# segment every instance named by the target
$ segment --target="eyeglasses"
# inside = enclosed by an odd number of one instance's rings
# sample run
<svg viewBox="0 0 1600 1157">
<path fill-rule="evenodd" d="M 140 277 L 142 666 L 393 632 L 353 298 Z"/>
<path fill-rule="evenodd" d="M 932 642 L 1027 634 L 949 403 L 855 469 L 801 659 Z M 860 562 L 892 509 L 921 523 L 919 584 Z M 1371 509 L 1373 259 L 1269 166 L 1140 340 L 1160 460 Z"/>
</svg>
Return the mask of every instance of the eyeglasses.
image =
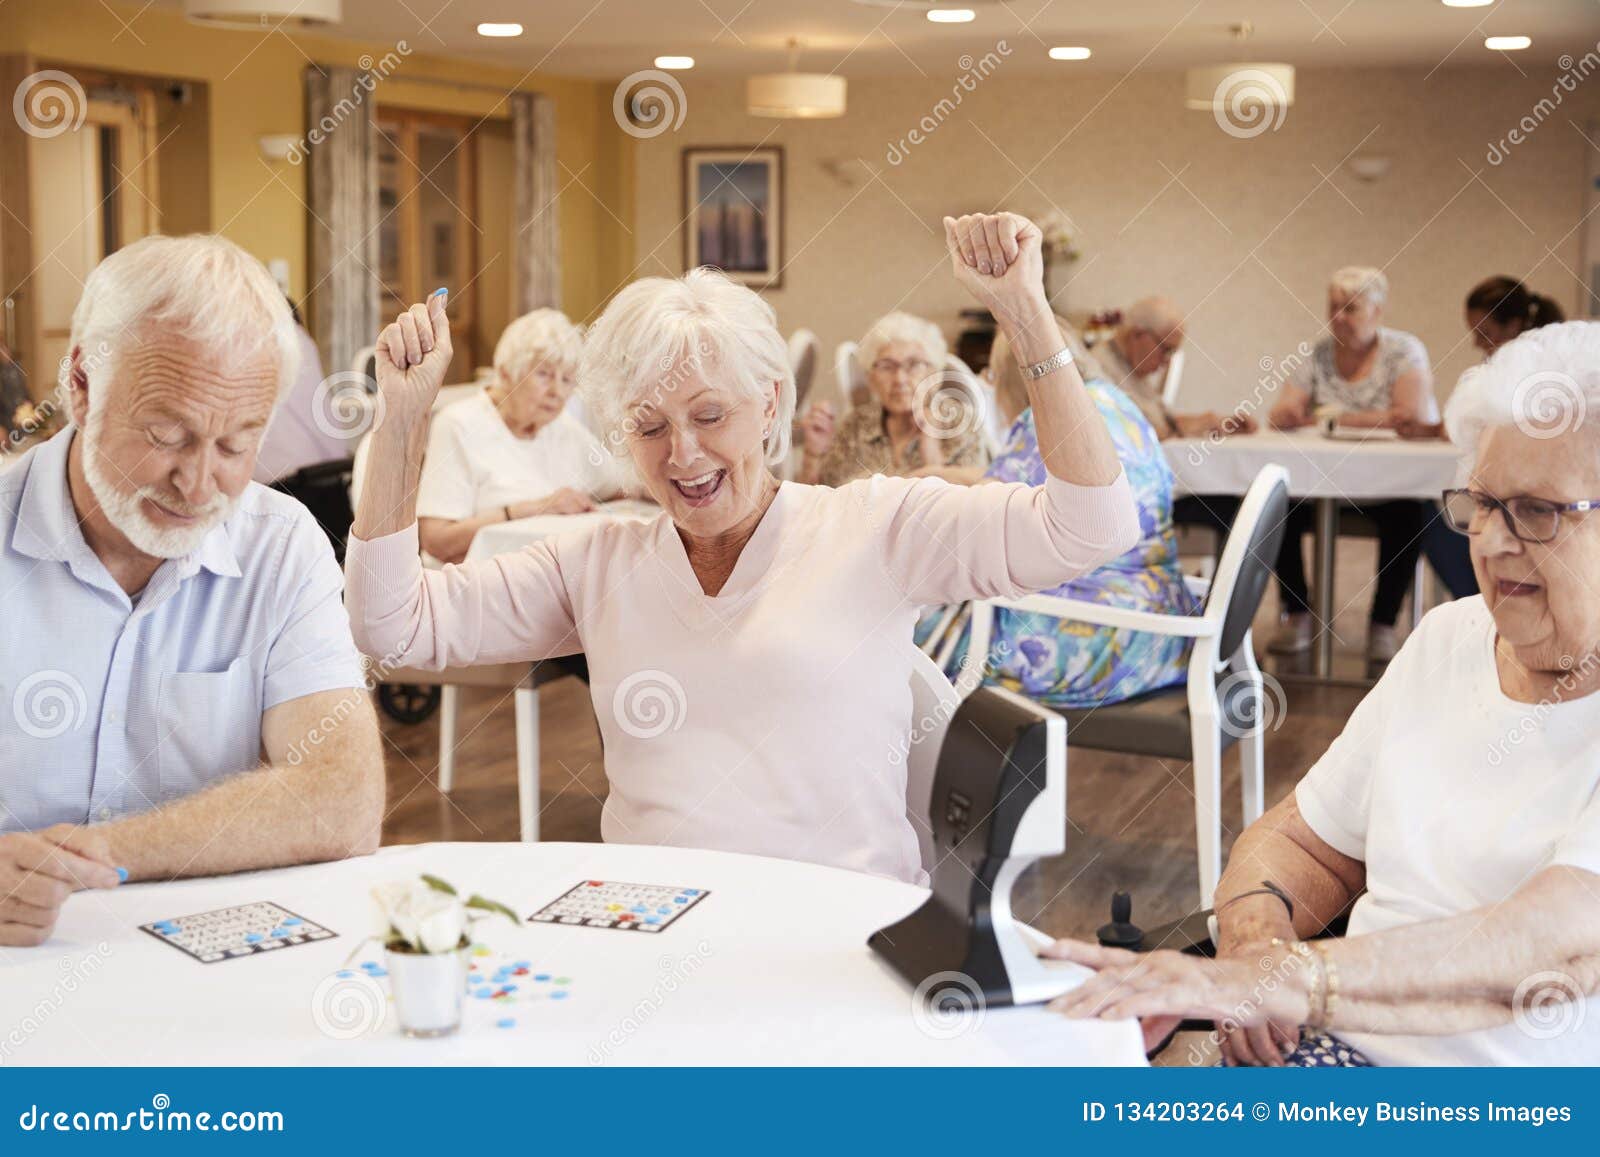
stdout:
<svg viewBox="0 0 1600 1157">
<path fill-rule="evenodd" d="M 1488 517 L 1496 510 L 1500 512 L 1510 533 L 1521 541 L 1539 544 L 1550 543 L 1559 533 L 1563 515 L 1600 509 L 1600 499 L 1561 503 L 1534 497 L 1516 497 L 1504 500 L 1471 489 L 1454 489 L 1443 492 L 1443 510 L 1445 523 L 1460 534 L 1480 533 Z"/>
<path fill-rule="evenodd" d="M 896 376 L 903 370 L 914 378 L 919 379 L 932 369 L 932 365 L 927 360 L 915 359 L 902 363 L 887 359 L 880 359 L 872 363 L 871 368 L 872 372 L 890 376 Z"/>
</svg>

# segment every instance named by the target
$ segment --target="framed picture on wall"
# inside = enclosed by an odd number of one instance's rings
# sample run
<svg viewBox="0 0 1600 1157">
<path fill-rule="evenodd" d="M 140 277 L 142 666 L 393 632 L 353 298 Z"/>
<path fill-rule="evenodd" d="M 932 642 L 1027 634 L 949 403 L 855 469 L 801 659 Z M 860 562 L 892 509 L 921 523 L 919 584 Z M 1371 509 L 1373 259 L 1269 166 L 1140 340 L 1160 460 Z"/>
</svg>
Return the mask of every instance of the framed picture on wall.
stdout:
<svg viewBox="0 0 1600 1157">
<path fill-rule="evenodd" d="M 688 147 L 683 154 L 685 270 L 707 264 L 754 288 L 781 288 L 783 264 L 783 153 L 781 147 Z"/>
</svg>

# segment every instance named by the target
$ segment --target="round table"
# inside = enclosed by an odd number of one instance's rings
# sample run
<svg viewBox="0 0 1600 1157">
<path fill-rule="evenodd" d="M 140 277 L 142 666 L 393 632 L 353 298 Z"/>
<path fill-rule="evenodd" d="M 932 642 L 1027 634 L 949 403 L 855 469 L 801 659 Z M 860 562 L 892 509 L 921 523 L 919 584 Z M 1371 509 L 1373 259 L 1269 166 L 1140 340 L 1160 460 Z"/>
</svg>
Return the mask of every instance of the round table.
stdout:
<svg viewBox="0 0 1600 1157">
<path fill-rule="evenodd" d="M 1384 430 L 1363 434 L 1352 430 L 1334 438 L 1309 428 L 1290 432 L 1272 430 L 1226 437 L 1178 438 L 1161 443 L 1174 474 L 1176 494 L 1244 496 L 1262 466 L 1274 464 L 1285 467 L 1291 496 L 1316 501 L 1313 598 L 1316 623 L 1315 669 L 1318 679 L 1330 679 L 1333 659 L 1333 584 L 1339 503 L 1403 499 L 1438 499 L 1442 491 L 1456 484 L 1461 470 L 1461 451 L 1448 441 L 1403 440 Z"/>
<path fill-rule="evenodd" d="M 611 521 L 650 521 L 661 513 L 661 508 L 653 503 L 635 499 L 622 499 L 601 504 L 595 511 L 568 515 L 542 515 L 485 525 L 477 531 L 468 549 L 467 561 L 476 561 L 519 550 L 546 537 Z"/>
<path fill-rule="evenodd" d="M 374 856 L 335 863 L 81 893 L 69 899 L 53 939 L 41 949 L 1 949 L 0 1063 L 30 1065 L 842 1065 L 1143 1064 L 1142 1044 L 1134 1022 L 1071 1022 L 1040 1007 L 989 1009 L 942 1021 L 913 1006 L 911 987 L 866 947 L 867 935 L 913 911 L 927 893 L 909 884 L 822 866 L 712 851 L 627 845 L 459 843 L 386 848 Z M 425 872 L 506 903 L 525 919 L 518 927 L 499 917 L 477 925 L 495 960 L 526 960 L 534 973 L 565 980 L 566 999 L 550 999 L 548 980 L 527 1003 L 468 1000 L 463 1028 L 454 1036 L 418 1041 L 399 1034 L 392 1008 L 381 999 L 353 1018 L 361 997 L 387 985 L 360 972 L 360 963 L 384 959 L 375 942 L 360 948 L 350 981 L 337 976 L 374 923 L 370 887 Z M 212 964 L 201 964 L 138 926 L 256 901 L 272 901 L 339 934 L 336 938 Z M 527 923 L 526 917 L 588 878 L 698 888 L 711 893 L 658 934 Z"/>
</svg>

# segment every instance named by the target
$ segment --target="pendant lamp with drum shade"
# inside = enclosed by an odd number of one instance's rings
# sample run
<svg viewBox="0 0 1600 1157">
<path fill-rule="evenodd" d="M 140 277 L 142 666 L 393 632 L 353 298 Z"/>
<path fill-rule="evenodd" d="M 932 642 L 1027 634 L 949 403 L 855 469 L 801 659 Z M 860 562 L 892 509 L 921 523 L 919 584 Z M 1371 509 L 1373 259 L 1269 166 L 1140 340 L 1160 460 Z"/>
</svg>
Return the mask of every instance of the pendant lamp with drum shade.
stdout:
<svg viewBox="0 0 1600 1157">
<path fill-rule="evenodd" d="M 1294 65 L 1278 62 L 1259 62 L 1251 61 L 1202 66 L 1187 69 L 1185 76 L 1185 104 L 1190 109 L 1226 112 L 1230 105 L 1245 101 L 1271 115 L 1275 112 L 1281 121 L 1282 112 L 1294 103 L 1296 71 Z M 1251 37 L 1254 28 L 1248 20 L 1230 26 L 1235 42 L 1241 45 Z"/>
<path fill-rule="evenodd" d="M 342 0 L 183 0 L 184 15 L 192 22 L 260 31 L 287 24 L 291 27 L 315 27 L 336 24 L 342 20 Z"/>
<path fill-rule="evenodd" d="M 785 72 L 752 76 L 747 79 L 747 111 L 749 115 L 776 118 L 822 119 L 843 116 L 846 110 L 846 81 L 844 77 L 823 73 L 802 73 L 797 70 L 799 41 L 791 38 L 788 43 L 789 57 L 789 70 Z"/>
</svg>

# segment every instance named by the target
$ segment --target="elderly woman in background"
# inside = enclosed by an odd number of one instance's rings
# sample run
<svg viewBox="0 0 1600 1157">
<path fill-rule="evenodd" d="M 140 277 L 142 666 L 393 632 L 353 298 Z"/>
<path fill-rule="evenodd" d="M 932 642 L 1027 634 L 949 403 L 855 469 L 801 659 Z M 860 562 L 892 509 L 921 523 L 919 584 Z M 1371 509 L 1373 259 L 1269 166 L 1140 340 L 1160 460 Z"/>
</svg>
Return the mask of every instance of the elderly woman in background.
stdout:
<svg viewBox="0 0 1600 1157">
<path fill-rule="evenodd" d="M 1069 1016 L 1144 1017 L 1147 1039 L 1160 1039 L 1181 1014 L 1218 1019 L 1226 1058 L 1244 1064 L 1600 1064 L 1600 1018 L 1583 1016 L 1583 1001 L 1600 987 L 1600 599 L 1600 424 L 1573 422 L 1554 437 L 1537 437 L 1518 428 L 1517 384 L 1534 377 L 1571 383 L 1569 414 L 1600 408 L 1600 323 L 1578 322 L 1542 328 L 1503 347 L 1485 366 L 1468 371 L 1450 400 L 1447 419 L 1452 439 L 1472 455 L 1468 486 L 1446 494 L 1448 518 L 1467 538 L 1483 595 L 1442 605 L 1427 616 L 1327 752 L 1292 793 L 1240 836 L 1216 894 L 1219 957 L 1215 962 L 1167 951 L 1140 957 L 1065 941 L 1049 954 L 1098 968 L 1100 974 L 1058 1004 Z M 1347 937 L 1304 943 L 1349 908 Z"/>
<path fill-rule="evenodd" d="M 1416 336 L 1381 325 L 1388 290 L 1387 277 L 1377 268 L 1347 267 L 1334 273 L 1328 292 L 1329 335 L 1316 344 L 1309 359 L 1297 363 L 1268 419 L 1279 429 L 1291 430 L 1314 423 L 1313 411 L 1336 413 L 1340 425 L 1359 428 L 1397 428 L 1412 422 L 1438 420 L 1428 351 Z M 1411 580 L 1429 510 L 1425 503 L 1406 501 L 1364 503 L 1358 508 L 1378 526 L 1378 572 L 1371 606 L 1367 656 L 1378 663 L 1392 658 L 1398 645 L 1394 625 Z M 1273 653 L 1294 654 L 1310 649 L 1312 626 L 1301 541 L 1314 523 L 1310 504 L 1292 507 L 1277 565 L 1283 623 L 1267 646 Z"/>
<path fill-rule="evenodd" d="M 997 609 L 984 679 L 1054 707 L 1077 708 L 1115 702 L 1184 680 L 1189 640 L 1060 619 L 1050 615 Z M 1096 375 L 1099 368 L 1079 359 L 1087 391 L 1114 444 L 1138 506 L 1141 540 L 1127 553 L 1048 592 L 1057 596 L 1160 614 L 1190 615 L 1197 609 L 1180 569 L 1172 520 L 1172 472 L 1160 448 L 1158 434 L 1131 397 Z M 984 473 L 974 468 L 952 468 L 941 472 L 950 481 L 1042 484 L 1047 474 L 1022 372 L 1010 354 L 1009 339 L 997 336 L 991 360 L 997 405 L 1012 422 L 1005 447 Z M 929 638 L 947 616 L 937 609 L 926 614 L 917 631 L 917 643 L 936 654 L 944 648 Z M 968 626 L 963 614 L 945 629 L 961 631 L 961 638 L 946 665 L 953 678 L 965 660 Z"/>
<path fill-rule="evenodd" d="M 988 461 L 979 429 L 969 430 L 956 440 L 945 440 L 917 411 L 926 404 L 927 383 L 938 385 L 948 351 L 944 337 L 933 323 L 896 310 L 875 322 L 858 344 L 857 357 L 866 368 L 870 397 L 854 406 L 835 430 L 831 404 L 824 402 L 810 408 L 802 422 L 802 458 L 799 481 L 834 486 L 875 474 L 914 476 L 947 467 L 983 466 Z"/>
<path fill-rule="evenodd" d="M 1522 282 L 1503 275 L 1483 280 L 1468 293 L 1463 312 L 1475 345 L 1487 357 L 1518 335 L 1565 319 L 1563 310 L 1553 299 L 1530 291 Z M 1454 598 L 1470 597 L 1478 591 L 1466 543 L 1435 514 L 1423 532 L 1422 543 L 1425 555 Z M 1445 438 L 1443 423 L 1419 421 L 1402 423 L 1396 428 L 1403 438 L 1421 440 Z"/>
<path fill-rule="evenodd" d="M 839 489 L 778 481 L 771 468 L 786 459 L 794 405 L 793 376 L 771 306 L 713 270 L 635 282 L 616 295 L 587 337 L 580 379 L 592 414 L 624 450 L 663 514 L 653 522 L 592 525 L 488 561 L 424 572 L 412 527 L 422 430 L 452 348 L 442 297 L 402 314 L 377 343 L 387 420 L 378 428 L 348 560 L 351 617 L 366 651 L 427 668 L 587 654 L 610 788 L 601 823 L 607 841 L 697 846 L 811 861 L 913 881 L 925 878 L 906 810 L 903 746 L 912 726 L 913 626 L 920 606 L 1051 588 L 1127 551 L 1138 535 L 1135 504 L 1112 444 L 1065 351 L 1043 291 L 1039 230 L 1023 218 L 1008 214 L 945 220 L 955 277 L 1001 320 L 1030 375 L 1030 396 L 1049 477 L 1042 486 L 954 487 L 938 479 L 868 478 Z"/>
<path fill-rule="evenodd" d="M 509 324 L 495 347 L 493 381 L 479 393 L 446 407 L 433 419 L 417 502 L 421 548 L 443 562 L 461 562 L 478 530 L 487 524 L 544 514 L 569 514 L 592 510 L 597 502 L 615 496 L 620 489 L 610 460 L 596 437 L 564 408 L 573 390 L 582 341 L 580 331 L 561 311 L 540 308 Z"/>
</svg>

